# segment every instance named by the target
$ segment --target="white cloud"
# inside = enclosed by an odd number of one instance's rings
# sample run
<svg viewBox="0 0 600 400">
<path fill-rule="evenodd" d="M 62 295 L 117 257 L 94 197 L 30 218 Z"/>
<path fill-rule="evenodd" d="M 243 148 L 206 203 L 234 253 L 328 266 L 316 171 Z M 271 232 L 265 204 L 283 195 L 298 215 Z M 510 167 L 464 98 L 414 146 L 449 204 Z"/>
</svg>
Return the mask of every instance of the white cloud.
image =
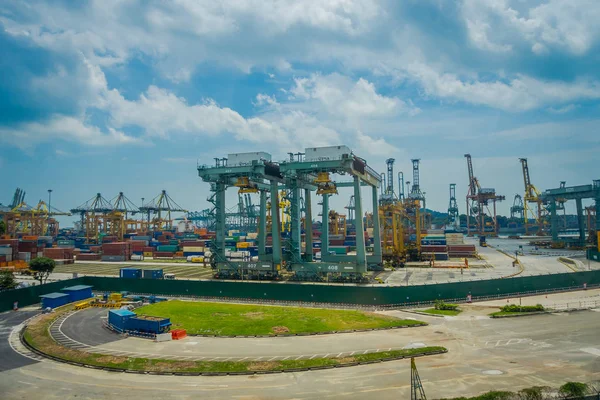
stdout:
<svg viewBox="0 0 600 400">
<path fill-rule="evenodd" d="M 101 131 L 98 127 L 94 126 L 88 125 L 83 121 L 76 118 L 57 115 L 47 121 L 27 123 L 14 127 L 0 127 L 0 138 L 18 147 L 25 149 L 42 142 L 59 139 L 74 141 L 85 145 L 94 146 L 112 146 L 128 144 L 139 144 L 144 143 L 138 138 L 128 136 L 122 132 L 112 128 L 108 128 L 106 132 Z"/>
<path fill-rule="evenodd" d="M 563 82 L 547 82 L 524 76 L 519 76 L 506 82 L 498 80 L 489 82 L 483 82 L 475 80 L 464 81 L 454 74 L 440 73 L 427 65 L 414 63 L 407 67 L 412 74 L 422 85 L 429 96 L 458 100 L 473 104 L 484 105 L 509 111 L 524 111 L 547 105 L 582 99 L 600 99 L 600 83 L 595 81 L 587 81 L 581 80 L 571 84 Z"/>
<path fill-rule="evenodd" d="M 379 138 L 375 139 L 365 134 L 358 130 L 356 134 L 356 139 L 357 151 L 363 152 L 363 151 L 370 155 L 377 156 L 381 156 L 398 155 L 399 149 L 394 146 L 390 144 L 383 138 Z"/>
<path fill-rule="evenodd" d="M 400 113 L 414 114 L 419 112 L 418 109 L 396 97 L 388 97 L 378 94 L 373 84 L 361 77 L 355 83 L 347 77 L 335 73 L 325 76 L 314 74 L 307 78 L 294 78 L 295 86 L 290 90 L 295 99 L 306 100 L 315 100 L 327 113 L 352 119 L 364 117 L 390 117 Z"/>
<path fill-rule="evenodd" d="M 548 46 L 565 50 L 570 53 L 577 55 L 585 54 L 596 44 L 600 41 L 600 27 L 598 23 L 600 19 L 600 10 L 599 3 L 595 0 L 583 0 L 575 2 L 559 0 L 551 0 L 543 4 L 528 7 L 527 3 L 519 3 L 507 0 L 464 0 L 462 10 L 471 43 L 484 50 L 505 52 L 520 44 L 524 40 L 532 44 L 531 50 L 536 54 L 546 54 Z M 523 12 L 516 11 L 517 7 L 524 8 Z"/>
<path fill-rule="evenodd" d="M 575 110 L 575 109 L 579 108 L 579 106 L 574 104 L 570 104 L 563 107 L 557 108 L 552 107 L 548 108 L 548 111 L 554 114 L 565 114 Z"/>
</svg>

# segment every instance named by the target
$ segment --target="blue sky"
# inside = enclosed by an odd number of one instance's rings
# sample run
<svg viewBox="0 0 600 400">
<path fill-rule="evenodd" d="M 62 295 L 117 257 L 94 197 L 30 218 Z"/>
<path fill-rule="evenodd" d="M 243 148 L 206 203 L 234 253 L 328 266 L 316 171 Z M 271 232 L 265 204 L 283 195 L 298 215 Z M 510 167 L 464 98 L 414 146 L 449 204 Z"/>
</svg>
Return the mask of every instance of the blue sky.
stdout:
<svg viewBox="0 0 600 400">
<path fill-rule="evenodd" d="M 208 186 L 197 177 L 196 163 L 212 163 L 213 157 L 244 151 L 268 151 L 277 160 L 308 147 L 345 144 L 381 172 L 388 157 L 396 158 L 396 171 L 410 172 L 410 158 L 421 158 L 421 188 L 427 192 L 429 208 L 447 209 L 449 183 L 456 183 L 461 208 L 468 181 L 464 153 L 472 153 L 476 174 L 484 187 L 494 187 L 508 198 L 498 212 L 507 213 L 515 193 L 524 192 L 518 157 L 528 157 L 533 183 L 543 190 L 566 180 L 569 185 L 586 184 L 600 177 L 600 3 L 595 0 L 565 1 L 487 0 L 442 1 L 436 0 L 380 1 L 373 0 L 297 1 L 244 0 L 235 2 L 207 1 L 102 1 L 60 2 L 0 0 L 0 202 L 9 203 L 16 186 L 25 189 L 30 204 L 47 197 L 47 189 L 53 189 L 53 206 L 67 211 L 99 193 L 110 199 L 122 190 L 136 204 L 166 189 L 179 204 L 192 211 L 207 208 Z M 332 204 L 341 210 L 351 193 L 342 192 Z"/>
</svg>

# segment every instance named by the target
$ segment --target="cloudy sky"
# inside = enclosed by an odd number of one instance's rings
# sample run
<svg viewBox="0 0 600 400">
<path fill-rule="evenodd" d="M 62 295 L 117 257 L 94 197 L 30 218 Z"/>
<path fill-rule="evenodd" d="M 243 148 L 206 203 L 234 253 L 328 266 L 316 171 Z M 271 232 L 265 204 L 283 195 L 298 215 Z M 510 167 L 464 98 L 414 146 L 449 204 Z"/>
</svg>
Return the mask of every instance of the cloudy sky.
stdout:
<svg viewBox="0 0 600 400">
<path fill-rule="evenodd" d="M 122 191 L 137 204 L 166 189 L 179 204 L 192 211 L 207 208 L 208 186 L 197 177 L 196 166 L 233 152 L 268 151 L 277 160 L 307 147 L 345 144 L 381 172 L 388 157 L 396 158 L 396 171 L 410 172 L 410 158 L 421 158 L 421 188 L 427 192 L 428 208 L 447 209 L 449 183 L 456 183 L 461 208 L 468 183 L 464 153 L 472 153 L 476 175 L 484 187 L 494 187 L 509 199 L 499 209 L 506 214 L 514 195 L 524 190 L 518 157 L 528 157 L 533 183 L 541 189 L 556 187 L 562 179 L 571 185 L 586 184 L 600 177 L 600 3 L 596 0 L 459 0 L 390 0 L 293 0 L 51 1 L 0 0 L 0 202 L 9 203 L 16 186 L 25 189 L 30 204 L 47 197 L 47 189 L 53 189 L 53 205 L 67 211 L 100 192 L 108 199 Z M 351 194 L 343 191 L 333 204 L 341 208 Z"/>
</svg>

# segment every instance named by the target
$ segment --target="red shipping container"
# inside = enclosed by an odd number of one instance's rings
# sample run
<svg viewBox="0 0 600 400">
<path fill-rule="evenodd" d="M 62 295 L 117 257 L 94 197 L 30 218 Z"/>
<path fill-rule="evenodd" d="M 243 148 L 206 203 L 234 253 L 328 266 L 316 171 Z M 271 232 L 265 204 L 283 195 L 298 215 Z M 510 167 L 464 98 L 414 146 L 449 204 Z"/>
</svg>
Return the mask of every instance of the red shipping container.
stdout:
<svg viewBox="0 0 600 400">
<path fill-rule="evenodd" d="M 101 256 L 100 254 L 90 253 L 82 253 L 77 256 L 77 260 L 80 261 L 96 261 L 101 260 Z"/>
<path fill-rule="evenodd" d="M 172 258 L 174 254 L 175 253 L 169 252 L 154 252 L 154 257 L 166 257 L 166 258 L 170 257 Z"/>
</svg>

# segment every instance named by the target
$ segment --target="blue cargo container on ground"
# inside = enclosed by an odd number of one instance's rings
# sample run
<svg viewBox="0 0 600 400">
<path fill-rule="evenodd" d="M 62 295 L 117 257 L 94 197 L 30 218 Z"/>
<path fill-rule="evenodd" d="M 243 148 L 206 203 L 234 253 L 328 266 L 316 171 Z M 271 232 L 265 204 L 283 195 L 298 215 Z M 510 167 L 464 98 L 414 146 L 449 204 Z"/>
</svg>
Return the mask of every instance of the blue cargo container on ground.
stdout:
<svg viewBox="0 0 600 400">
<path fill-rule="evenodd" d="M 148 316 L 137 316 L 131 317 L 126 321 L 126 330 L 136 331 L 146 333 L 152 333 L 157 334 L 167 332 L 170 330 L 171 323 L 169 318 L 156 317 Z"/>
<path fill-rule="evenodd" d="M 122 331 L 126 330 L 127 321 L 132 317 L 134 317 L 137 315 L 133 312 L 125 309 L 120 309 L 116 310 L 109 310 L 108 317 L 108 323 L 117 329 L 117 330 Z"/>
<path fill-rule="evenodd" d="M 64 305 L 69 303 L 69 295 L 65 293 L 61 293 L 55 292 L 56 293 L 51 293 L 40 296 L 41 300 L 42 308 L 47 308 L 49 307 L 53 309 Z"/>
<path fill-rule="evenodd" d="M 84 285 L 74 285 L 76 286 L 67 287 L 60 290 L 69 295 L 69 302 L 73 302 L 86 299 L 93 297 L 92 290 L 92 286 Z"/>
<path fill-rule="evenodd" d="M 145 269 L 147 270 L 143 270 L 143 278 L 146 279 L 163 279 L 163 269 Z"/>
<path fill-rule="evenodd" d="M 142 269 L 138 268 L 124 268 L 120 269 L 120 278 L 129 278 L 138 279 L 142 277 Z"/>
</svg>

